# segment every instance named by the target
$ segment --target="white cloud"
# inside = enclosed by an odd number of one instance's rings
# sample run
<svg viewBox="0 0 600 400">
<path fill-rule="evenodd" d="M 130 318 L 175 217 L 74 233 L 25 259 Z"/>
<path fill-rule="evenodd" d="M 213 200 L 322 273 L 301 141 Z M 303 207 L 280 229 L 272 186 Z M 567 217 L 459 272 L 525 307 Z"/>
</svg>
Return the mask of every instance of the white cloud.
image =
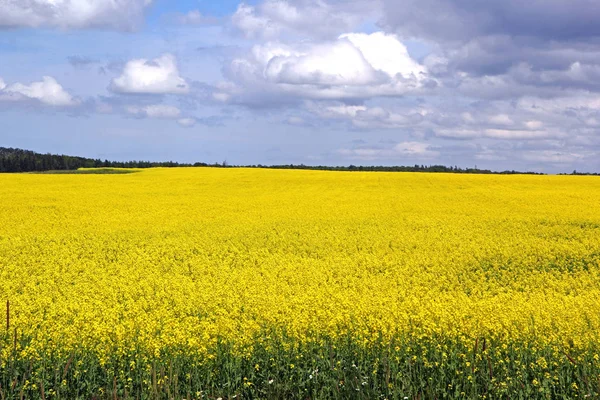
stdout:
<svg viewBox="0 0 600 400">
<path fill-rule="evenodd" d="M 435 131 L 435 135 L 438 137 L 450 139 L 470 139 L 477 138 L 483 136 L 479 130 L 475 130 L 468 128 L 440 128 L 438 127 Z"/>
<path fill-rule="evenodd" d="M 502 125 L 509 126 L 514 124 L 513 120 L 507 115 L 505 114 L 497 114 L 499 115 L 494 115 L 489 118 L 489 122 L 496 125 Z"/>
<path fill-rule="evenodd" d="M 327 37 L 331 38 L 336 36 L 341 32 L 352 30 L 359 25 L 366 19 L 378 20 L 379 8 L 379 0 L 367 2 L 359 0 L 332 1 L 316 0 L 266 0 L 255 6 L 241 3 L 231 18 L 231 25 L 246 37 L 254 39 L 260 38 L 267 39 L 273 39 L 285 33 L 291 33 L 305 36 L 322 38 Z"/>
<path fill-rule="evenodd" d="M 477 153 L 475 155 L 475 159 L 479 160 L 490 161 L 502 161 L 507 159 L 506 157 L 502 155 L 491 149 L 489 149 L 485 147 L 483 147 L 483 149 Z"/>
<path fill-rule="evenodd" d="M 396 96 L 421 89 L 426 78 L 427 69 L 412 59 L 404 46 L 396 36 L 379 32 L 371 34 L 347 34 L 340 36 L 337 40 L 318 43 L 297 43 L 293 45 L 287 45 L 275 42 L 254 46 L 250 54 L 243 58 L 234 59 L 226 72 L 231 81 L 221 86 L 213 95 L 221 101 L 248 101 L 248 98 L 285 96 L 295 98 L 324 99 L 367 98 L 379 96 Z"/>
<path fill-rule="evenodd" d="M 483 137 L 498 139 L 528 140 L 533 139 L 541 139 L 556 138 L 561 136 L 560 134 L 553 132 L 542 130 L 534 131 L 536 130 L 519 130 L 497 129 L 484 129 Z"/>
<path fill-rule="evenodd" d="M 359 112 L 367 112 L 367 107 L 365 106 L 339 105 L 322 108 L 318 105 L 314 105 L 314 110 L 321 114 L 320 115 L 329 117 L 334 118 L 338 117 L 349 118 L 355 118 Z"/>
<path fill-rule="evenodd" d="M 125 66 L 122 75 L 111 82 L 111 89 L 116 92 L 123 93 L 158 94 L 184 94 L 189 91 L 189 87 L 186 81 L 179 74 L 175 57 L 171 54 L 167 53 L 150 61 L 146 59 L 135 59 L 128 62 Z"/>
<path fill-rule="evenodd" d="M 196 123 L 197 122 L 195 118 L 181 118 L 177 120 L 177 122 L 180 126 L 190 128 L 188 127 L 193 127 Z"/>
<path fill-rule="evenodd" d="M 173 119 L 177 118 L 181 115 L 181 111 L 176 107 L 169 105 L 158 104 L 154 105 L 140 106 L 130 106 L 126 107 L 126 111 L 130 114 L 132 114 L 138 117 L 158 118 L 165 119 Z"/>
<path fill-rule="evenodd" d="M 182 116 L 181 110 L 175 106 L 163 104 L 153 104 L 151 105 L 130 105 L 124 107 L 124 111 L 128 114 L 135 116 L 137 118 L 150 118 L 159 119 L 176 120 L 177 124 L 183 127 L 188 128 L 195 126 L 198 121 L 196 118 L 186 116 Z"/>
<path fill-rule="evenodd" d="M 393 149 L 400 154 L 410 156 L 417 156 L 426 158 L 433 157 L 437 157 L 440 153 L 432 149 L 430 145 L 426 143 L 416 142 L 405 142 L 397 144 Z"/>
<path fill-rule="evenodd" d="M 600 98 L 597 94 L 586 92 L 582 93 L 576 93 L 572 95 L 563 95 L 550 98 L 541 98 L 530 96 L 525 96 L 519 99 L 517 103 L 519 108 L 533 113 L 542 114 L 552 114 L 564 112 L 565 110 L 580 111 L 585 110 L 600 111 Z"/>
<path fill-rule="evenodd" d="M 194 25 L 213 24 L 218 22 L 218 18 L 203 15 L 199 10 L 192 10 L 184 14 L 175 14 L 174 16 L 177 23 L 185 25 Z"/>
<path fill-rule="evenodd" d="M 571 152 L 558 151 L 550 150 L 533 150 L 531 151 L 527 151 L 522 154 L 522 158 L 528 161 L 547 163 L 558 164 L 570 164 L 575 162 L 580 161 L 586 158 L 586 154 Z"/>
<path fill-rule="evenodd" d="M 112 28 L 120 30 L 131 30 L 139 26 L 143 18 L 144 10 L 151 4 L 153 0 L 0 0 L 0 27 L 55 27 L 63 29 L 99 28 Z"/>
<path fill-rule="evenodd" d="M 439 128 L 435 130 L 435 135 L 442 138 L 455 139 L 466 139 L 485 138 L 507 140 L 532 140 L 545 139 L 560 138 L 564 136 L 561 132 L 553 130 L 533 130 L 511 129 L 503 129 L 483 128 L 479 129 L 463 128 Z"/>
<path fill-rule="evenodd" d="M 543 127 L 544 124 L 540 121 L 536 120 L 533 120 L 525 122 L 525 126 L 529 129 L 533 130 L 537 130 Z"/>
<path fill-rule="evenodd" d="M 216 92 L 212 94 L 212 96 L 216 101 L 225 103 L 229 101 L 231 99 L 231 95 L 227 93 L 223 92 Z"/>
<path fill-rule="evenodd" d="M 236 11 L 231 18 L 232 24 L 248 38 L 263 37 L 268 37 L 266 38 L 274 37 L 279 33 L 280 27 L 268 18 L 263 16 L 257 15 L 254 7 L 241 3 Z"/>
<path fill-rule="evenodd" d="M 305 84 L 338 86 L 343 85 L 366 85 L 382 82 L 383 76 L 378 75 L 376 70 L 369 63 L 359 49 L 347 40 L 340 40 L 336 42 L 319 45 L 314 45 L 307 51 L 299 51 L 281 46 L 272 48 L 256 48 L 255 53 L 264 64 L 263 74 L 268 81 L 280 84 L 300 85 Z"/>
<path fill-rule="evenodd" d="M 79 105 L 79 101 L 75 99 L 52 77 L 48 76 L 44 76 L 40 82 L 33 82 L 28 85 L 20 83 L 15 83 L 7 86 L 4 82 L 0 80 L 0 100 L 9 101 L 21 101 L 33 99 L 38 101 L 46 105 L 61 107 Z"/>
<path fill-rule="evenodd" d="M 426 110 L 416 107 L 404 109 L 400 112 L 391 111 L 381 107 L 368 107 L 364 105 L 348 105 L 344 104 L 328 105 L 321 102 L 314 103 L 308 102 L 306 109 L 321 118 L 349 121 L 355 128 L 364 129 L 382 128 L 389 129 L 404 127 L 417 128 L 422 121 L 427 112 Z"/>
<path fill-rule="evenodd" d="M 337 151 L 338 154 L 351 159 L 355 159 L 363 161 L 371 161 L 381 159 L 398 159 L 399 157 L 406 158 L 413 160 L 420 160 L 436 158 L 440 155 L 439 151 L 433 149 L 431 145 L 426 143 L 411 141 L 399 143 L 390 148 L 363 147 L 348 149 L 341 149 Z"/>
<path fill-rule="evenodd" d="M 308 126 L 308 125 L 307 121 L 303 118 L 298 116 L 291 116 L 287 118 L 285 122 L 288 124 L 296 126 Z"/>
<path fill-rule="evenodd" d="M 362 54 L 367 61 L 375 70 L 385 72 L 388 76 L 393 77 L 399 75 L 407 79 L 413 76 L 419 77 L 422 74 L 426 73 L 426 68 L 420 65 L 410 57 L 406 47 L 395 35 L 387 34 L 380 32 L 370 34 L 354 33 L 341 35 L 339 39 L 348 39 Z"/>
<path fill-rule="evenodd" d="M 279 83 L 329 85 L 370 85 L 390 82 L 398 77 L 406 79 L 419 78 L 421 74 L 425 73 L 425 68 L 414 61 L 409 55 L 406 48 L 395 35 L 388 35 L 381 32 L 370 34 L 357 33 L 341 35 L 336 41 L 313 45 L 306 47 L 291 48 L 278 44 L 255 47 L 254 52 L 255 59 L 264 65 L 264 74 L 268 80 Z"/>
</svg>

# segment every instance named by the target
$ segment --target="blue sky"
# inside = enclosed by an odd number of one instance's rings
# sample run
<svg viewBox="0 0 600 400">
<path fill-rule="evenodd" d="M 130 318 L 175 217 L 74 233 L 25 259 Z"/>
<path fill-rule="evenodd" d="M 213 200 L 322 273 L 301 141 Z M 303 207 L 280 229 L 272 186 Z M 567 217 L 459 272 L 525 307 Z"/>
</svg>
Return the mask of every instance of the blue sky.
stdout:
<svg viewBox="0 0 600 400">
<path fill-rule="evenodd" d="M 194 0 L 178 1 L 152 0 L 0 0 L 0 146 L 121 160 L 129 159 L 222 162 L 237 164 L 393 165 L 438 164 L 551 172 L 600 171 L 600 29 L 596 23 L 600 10 L 587 0 L 551 0 L 524 4 L 515 0 L 403 0 L 260 0 L 247 2 Z"/>
</svg>

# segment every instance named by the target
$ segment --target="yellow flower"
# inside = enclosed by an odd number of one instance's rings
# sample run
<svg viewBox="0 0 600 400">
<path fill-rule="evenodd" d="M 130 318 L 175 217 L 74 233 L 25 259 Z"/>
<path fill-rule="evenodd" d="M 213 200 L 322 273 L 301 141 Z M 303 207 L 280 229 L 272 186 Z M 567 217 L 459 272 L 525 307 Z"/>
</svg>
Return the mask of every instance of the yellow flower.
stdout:
<svg viewBox="0 0 600 400">
<path fill-rule="evenodd" d="M 357 346 L 371 347 L 381 339 L 397 352 L 398 362 L 422 360 L 429 367 L 437 367 L 428 350 L 442 353 L 442 367 L 453 357 L 470 368 L 474 359 L 481 370 L 486 364 L 482 338 L 487 339 L 485 352 L 509 364 L 513 362 L 505 353 L 526 351 L 522 343 L 529 343 L 534 354 L 526 363 L 515 360 L 518 370 L 543 372 L 565 360 L 564 349 L 580 364 L 591 355 L 584 353 L 598 344 L 600 249 L 598 237 L 600 182 L 596 177 L 357 173 L 249 169 L 179 168 L 146 170 L 126 175 L 0 175 L 0 197 L 11 201 L 0 202 L 0 293 L 10 301 L 10 325 L 23 336 L 40 339 L 17 343 L 16 357 L 27 362 L 53 354 L 90 353 L 108 368 L 139 350 L 148 358 L 129 362 L 129 369 L 152 373 L 154 358 L 161 361 L 175 350 L 201 362 L 216 359 L 219 343 L 231 343 L 234 354 L 247 357 L 260 345 L 267 345 L 285 331 L 288 351 L 298 344 L 351 336 Z M 68 376 L 86 375 L 80 360 L 73 361 Z M 457 340 L 465 350 L 444 348 L 444 340 Z M 434 337 L 437 343 L 423 350 L 420 344 Z M 411 346 L 395 345 L 397 338 L 407 339 Z M 334 364 L 339 371 L 347 364 Z"/>
</svg>

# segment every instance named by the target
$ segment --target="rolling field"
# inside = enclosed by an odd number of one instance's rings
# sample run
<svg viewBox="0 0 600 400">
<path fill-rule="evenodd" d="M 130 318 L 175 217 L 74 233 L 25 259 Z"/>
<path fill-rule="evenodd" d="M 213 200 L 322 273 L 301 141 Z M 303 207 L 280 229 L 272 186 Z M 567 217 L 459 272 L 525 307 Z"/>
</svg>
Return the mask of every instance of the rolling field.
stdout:
<svg viewBox="0 0 600 400">
<path fill-rule="evenodd" d="M 130 174 L 0 174 L 0 293 L 7 314 L 0 330 L 0 399 L 330 399 L 469 399 L 600 398 L 600 179 L 596 177 L 546 176 L 507 176 L 190 168 L 186 169 L 149 169 Z"/>
</svg>

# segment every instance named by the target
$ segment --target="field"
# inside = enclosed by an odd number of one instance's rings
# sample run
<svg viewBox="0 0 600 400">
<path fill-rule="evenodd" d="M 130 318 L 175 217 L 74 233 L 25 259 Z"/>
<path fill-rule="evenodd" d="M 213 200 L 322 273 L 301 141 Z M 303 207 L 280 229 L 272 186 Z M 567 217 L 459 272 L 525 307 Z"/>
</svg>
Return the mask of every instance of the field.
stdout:
<svg viewBox="0 0 600 400">
<path fill-rule="evenodd" d="M 536 176 L 504 176 L 193 168 L 185 169 L 149 169 L 130 174 L 0 174 L 0 299 L 6 303 L 6 326 L 0 330 L 0 399 L 331 399 L 474 399 L 546 399 L 599 398 L 600 388 L 600 180 L 596 177 Z"/>
</svg>

